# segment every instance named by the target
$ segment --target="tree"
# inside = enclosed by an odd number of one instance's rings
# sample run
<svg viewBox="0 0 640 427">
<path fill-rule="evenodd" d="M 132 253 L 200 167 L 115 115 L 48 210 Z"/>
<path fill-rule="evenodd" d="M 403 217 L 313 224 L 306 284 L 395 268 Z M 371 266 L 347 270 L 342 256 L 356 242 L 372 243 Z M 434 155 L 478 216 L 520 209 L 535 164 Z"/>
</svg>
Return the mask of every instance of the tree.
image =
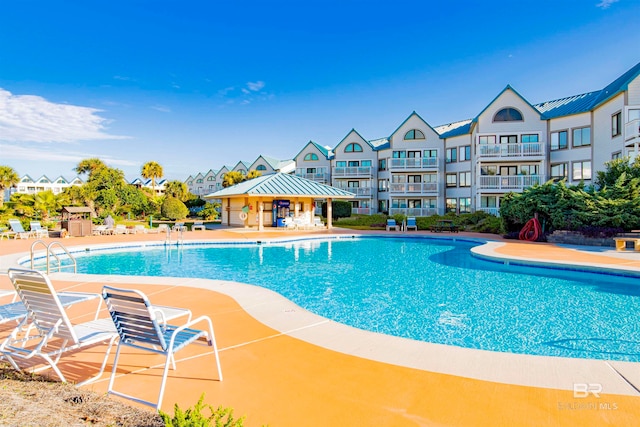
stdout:
<svg viewBox="0 0 640 427">
<path fill-rule="evenodd" d="M 186 184 L 183 182 L 177 180 L 173 180 L 165 183 L 165 196 L 169 197 L 173 197 L 185 202 L 191 199 L 191 195 Z"/>
<path fill-rule="evenodd" d="M 4 199 L 4 191 L 8 188 L 15 186 L 19 181 L 19 176 L 12 167 L 6 166 L 0 166 L 0 209 L 3 205 Z"/>
<path fill-rule="evenodd" d="M 74 170 L 78 174 L 82 174 L 86 173 L 90 179 L 94 172 L 100 169 L 108 167 L 103 161 L 98 158 L 91 158 L 89 159 L 84 159 L 78 164 Z"/>
<path fill-rule="evenodd" d="M 187 208 L 183 202 L 175 198 L 171 197 L 166 197 L 162 204 L 161 209 L 161 215 L 166 218 L 173 220 L 177 220 L 186 218 L 189 212 L 188 208 Z"/>
<path fill-rule="evenodd" d="M 624 158 L 615 159 L 605 163 L 605 170 L 597 172 L 595 183 L 599 188 L 603 188 L 616 185 L 616 183 L 624 185 L 633 178 L 640 178 L 640 157 L 636 157 L 634 161 L 630 161 L 630 157 L 622 157 Z M 623 177 L 623 182 L 618 183 L 620 177 Z"/>
<path fill-rule="evenodd" d="M 352 205 L 348 201 L 338 200 L 334 200 L 332 203 L 332 219 L 336 220 L 340 218 L 347 218 L 351 216 L 352 210 Z M 322 215 L 327 218 L 327 204 L 325 201 L 322 206 Z"/>
<path fill-rule="evenodd" d="M 243 175 L 240 171 L 233 171 L 227 172 L 224 176 L 222 186 L 226 188 L 242 182 L 248 180 L 261 176 L 261 172 L 254 170 L 250 170 L 247 175 Z"/>
<path fill-rule="evenodd" d="M 38 212 L 43 221 L 48 221 L 51 214 L 55 215 L 62 209 L 64 201 L 68 198 L 62 193 L 56 196 L 52 191 L 49 190 L 40 192 L 35 195 L 33 208 Z"/>
<path fill-rule="evenodd" d="M 152 179 L 152 186 L 153 194 L 156 194 L 155 182 L 156 178 L 161 178 L 163 175 L 163 170 L 162 166 L 158 163 L 154 161 L 151 161 L 144 164 L 141 171 L 141 176 L 147 179 Z"/>
</svg>

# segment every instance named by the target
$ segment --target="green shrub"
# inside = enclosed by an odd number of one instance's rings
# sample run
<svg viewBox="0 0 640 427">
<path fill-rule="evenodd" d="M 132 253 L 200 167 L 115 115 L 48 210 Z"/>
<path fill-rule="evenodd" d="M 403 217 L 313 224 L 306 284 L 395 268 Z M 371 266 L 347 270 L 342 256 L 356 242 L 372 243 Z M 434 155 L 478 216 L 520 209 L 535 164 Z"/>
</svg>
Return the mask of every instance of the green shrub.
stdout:
<svg viewBox="0 0 640 427">
<path fill-rule="evenodd" d="M 347 218 L 351 216 L 352 207 L 350 203 L 345 201 L 340 200 L 332 201 L 332 219 L 336 220 L 340 218 Z M 322 216 L 326 218 L 327 216 L 327 203 L 325 202 L 322 206 Z"/>
<path fill-rule="evenodd" d="M 204 403 L 204 392 L 193 408 L 189 408 L 184 411 L 175 403 L 173 417 L 165 413 L 160 410 L 159 413 L 166 427 L 243 427 L 244 417 L 234 420 L 232 408 L 224 408 L 221 406 L 216 409 L 211 405 Z M 211 414 L 207 416 L 203 413 L 206 409 Z"/>
<path fill-rule="evenodd" d="M 166 218 L 173 220 L 178 220 L 186 218 L 189 212 L 188 208 L 187 208 L 183 202 L 178 199 L 171 197 L 166 197 L 162 204 L 161 209 L 161 215 Z"/>
</svg>

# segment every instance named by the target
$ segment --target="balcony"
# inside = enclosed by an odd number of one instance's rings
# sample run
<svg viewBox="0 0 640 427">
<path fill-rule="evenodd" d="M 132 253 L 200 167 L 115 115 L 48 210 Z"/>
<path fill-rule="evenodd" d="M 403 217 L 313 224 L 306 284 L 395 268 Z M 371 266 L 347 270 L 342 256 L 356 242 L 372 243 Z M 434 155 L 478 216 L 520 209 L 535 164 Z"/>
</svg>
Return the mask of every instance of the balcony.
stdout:
<svg viewBox="0 0 640 427">
<path fill-rule="evenodd" d="M 545 157 L 546 144 L 539 142 L 533 143 L 519 143 L 497 144 L 481 144 L 477 145 L 477 157 L 480 159 L 504 159 L 511 160 L 520 158 Z"/>
<path fill-rule="evenodd" d="M 630 121 L 625 124 L 625 143 L 632 142 L 640 142 L 640 119 L 636 119 L 631 121 Z"/>
<path fill-rule="evenodd" d="M 484 175 L 479 177 L 478 184 L 478 190 L 494 190 L 498 192 L 523 191 L 524 189 L 543 182 L 543 177 L 539 175 Z"/>
<path fill-rule="evenodd" d="M 313 181 L 325 184 L 328 184 L 330 181 L 328 173 L 324 171 L 320 171 L 313 173 L 309 173 L 302 169 L 297 169 L 295 175 L 303 178 Z"/>
<path fill-rule="evenodd" d="M 337 167 L 333 168 L 333 178 L 356 177 L 372 177 L 374 174 L 374 168 L 370 166 L 363 166 L 361 167 Z"/>
<path fill-rule="evenodd" d="M 427 157 L 423 158 L 395 158 L 389 159 L 389 169 L 393 171 L 404 170 L 418 170 L 433 169 L 437 169 L 438 165 L 438 159 L 435 157 Z"/>
<path fill-rule="evenodd" d="M 478 207 L 477 206 L 476 211 L 483 211 L 487 213 L 495 216 L 499 216 L 499 208 L 497 207 Z"/>
<path fill-rule="evenodd" d="M 425 182 L 423 183 L 391 183 L 389 188 L 390 194 L 413 194 L 417 195 L 424 194 L 428 194 L 432 195 L 438 193 L 439 182 Z"/>
<path fill-rule="evenodd" d="M 424 217 L 433 215 L 437 214 L 437 208 L 410 208 L 402 207 L 400 208 L 389 208 L 389 215 L 402 214 L 406 216 L 420 217 Z"/>
<path fill-rule="evenodd" d="M 370 198 L 373 194 L 373 188 L 369 187 L 351 187 L 336 185 L 334 185 L 334 188 L 336 188 L 356 194 L 356 197 L 363 197 Z"/>
<path fill-rule="evenodd" d="M 373 212 L 372 208 L 366 207 L 363 207 L 359 208 L 352 208 L 352 214 L 359 214 L 366 215 L 370 215 L 375 212 Z"/>
</svg>

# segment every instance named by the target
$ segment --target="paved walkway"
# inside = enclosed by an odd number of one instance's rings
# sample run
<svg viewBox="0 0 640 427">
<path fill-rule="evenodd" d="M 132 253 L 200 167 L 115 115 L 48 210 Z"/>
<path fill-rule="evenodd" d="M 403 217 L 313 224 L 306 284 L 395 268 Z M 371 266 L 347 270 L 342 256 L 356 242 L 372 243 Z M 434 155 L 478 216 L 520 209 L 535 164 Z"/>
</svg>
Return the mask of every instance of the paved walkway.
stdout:
<svg viewBox="0 0 640 427">
<path fill-rule="evenodd" d="M 640 418 L 640 366 L 636 363 L 614 362 L 518 355 L 481 351 L 412 341 L 357 330 L 316 316 L 263 288 L 216 280 L 82 275 L 55 273 L 51 276 L 57 289 L 99 292 L 103 284 L 108 283 L 141 289 L 157 304 L 191 307 L 195 315 L 206 314 L 212 317 L 221 353 L 224 381 L 216 381 L 212 354 L 203 354 L 206 348 L 192 347 L 180 354 L 177 371 L 170 374 L 163 409 L 170 412 L 174 402 L 185 408 L 194 404 L 204 391 L 208 403 L 234 407 L 236 416 L 247 415 L 247 426 L 431 426 L 512 426 L 637 425 Z M 479 251 L 479 255 L 503 259 L 535 260 L 546 263 L 563 262 L 621 268 L 640 272 L 640 254 L 566 248 L 552 245 L 501 241 L 497 238 Z M 123 356 L 117 383 L 120 388 L 152 400 L 157 392 L 160 370 L 146 367 L 161 364 L 163 359 L 128 351 Z M 303 233 L 223 229 L 211 231 L 185 233 L 184 240 L 244 240 L 251 241 L 289 237 Z M 97 371 L 105 347 L 95 347 L 64 358 L 60 365 L 68 378 L 78 381 Z M 72 238 L 61 241 L 68 247 L 90 247 L 103 244 L 162 241 L 165 235 L 136 235 Z M 2 240 L 0 244 L 0 273 L 28 252 L 33 240 L 12 241 Z M 599 397 L 574 395 L 574 383 L 601 384 L 603 389 Z M 77 321 L 88 319 L 88 311 L 74 306 L 69 313 Z M 106 391 L 106 376 L 88 387 L 100 392 Z M 7 276 L 0 274 L 0 288 L 10 288 Z M 466 233 L 438 237 L 478 237 Z M 333 230 L 333 233 L 360 234 L 351 230 Z M 314 235 L 329 234 L 325 231 L 314 231 Z"/>
</svg>

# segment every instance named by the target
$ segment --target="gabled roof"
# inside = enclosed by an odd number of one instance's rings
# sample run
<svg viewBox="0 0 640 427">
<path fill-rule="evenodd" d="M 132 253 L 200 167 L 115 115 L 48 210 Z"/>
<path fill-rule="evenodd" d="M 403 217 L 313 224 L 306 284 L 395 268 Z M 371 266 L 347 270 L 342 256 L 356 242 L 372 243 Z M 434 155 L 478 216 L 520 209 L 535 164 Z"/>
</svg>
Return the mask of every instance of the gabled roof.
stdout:
<svg viewBox="0 0 640 427">
<path fill-rule="evenodd" d="M 440 138 L 449 138 L 461 135 L 468 134 L 471 132 L 471 125 L 473 121 L 472 119 L 468 119 L 460 121 L 443 125 L 438 126 L 434 129 L 440 136 Z"/>
<path fill-rule="evenodd" d="M 374 151 L 377 151 L 385 149 L 390 148 L 390 141 L 388 137 L 383 137 L 385 138 L 380 138 L 368 141 L 368 143 L 374 147 Z"/>
<path fill-rule="evenodd" d="M 640 62 L 628 70 L 628 71 L 601 90 L 592 107 L 592 109 L 604 103 L 621 92 L 626 91 L 630 82 L 640 75 Z"/>
<path fill-rule="evenodd" d="M 426 124 L 428 128 L 435 132 L 434 133 L 438 134 L 433 127 L 430 126 L 419 114 L 414 111 L 413 111 L 392 133 L 391 135 L 394 135 L 412 116 L 416 116 L 418 118 L 424 123 Z"/>
<path fill-rule="evenodd" d="M 541 117 L 541 119 L 543 118 L 541 113 L 527 100 L 521 95 L 513 88 L 509 85 L 508 85 L 480 112 L 473 120 L 473 122 L 477 122 L 480 115 L 482 115 L 500 96 L 504 93 L 509 90 L 513 92 L 517 96 L 525 103 L 529 106 L 535 111 L 538 111 Z"/>
<path fill-rule="evenodd" d="M 354 198 L 355 194 L 333 187 L 290 174 L 282 173 L 274 173 L 251 179 L 204 196 L 205 199 L 217 199 L 228 197 L 245 195 L 252 196 L 291 197 L 302 196 L 306 197 L 348 199 Z"/>
<path fill-rule="evenodd" d="M 27 173 L 20 178 L 20 182 L 22 182 L 33 183 L 34 181 Z"/>
<path fill-rule="evenodd" d="M 331 160 L 333 156 L 333 154 L 330 148 L 331 147 L 324 147 L 320 145 L 315 142 L 310 140 L 294 157 L 294 159 L 296 158 L 310 145 L 320 152 L 320 154 L 324 156 L 327 160 Z"/>
<path fill-rule="evenodd" d="M 558 117 L 572 115 L 590 111 L 594 103 L 598 96 L 599 92 L 590 92 L 583 94 L 573 96 L 541 103 L 534 106 L 542 115 L 544 119 L 550 119 Z"/>
<path fill-rule="evenodd" d="M 375 148 L 370 141 L 363 138 L 361 134 L 354 129 L 350 130 L 345 136 L 336 146 L 333 150 L 335 156 L 335 148 L 336 148 L 346 141 L 346 140 L 350 134 L 354 133 L 363 141 L 373 150 L 375 150 Z"/>
</svg>

